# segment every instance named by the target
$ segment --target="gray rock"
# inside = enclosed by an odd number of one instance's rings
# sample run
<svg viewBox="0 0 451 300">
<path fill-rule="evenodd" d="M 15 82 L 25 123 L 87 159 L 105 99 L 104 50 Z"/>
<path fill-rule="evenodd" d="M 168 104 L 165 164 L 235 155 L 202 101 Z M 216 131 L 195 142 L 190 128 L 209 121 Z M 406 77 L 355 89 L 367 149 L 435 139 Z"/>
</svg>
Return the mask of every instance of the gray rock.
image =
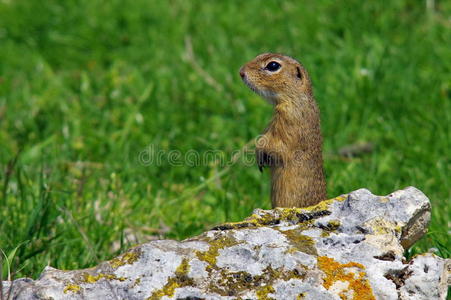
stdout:
<svg viewBox="0 0 451 300">
<path fill-rule="evenodd" d="M 410 187 L 383 197 L 374 195 L 363 189 L 322 202 L 318 205 L 302 209 L 298 208 L 266 210 L 256 209 L 250 217 L 241 222 L 224 224 L 193 238 L 180 242 L 168 240 L 155 241 L 135 247 L 118 257 L 89 269 L 65 271 L 47 267 L 38 280 L 18 279 L 12 282 L 3 282 L 4 294 L 11 292 L 12 299 L 278 299 L 446 299 L 450 262 L 433 254 L 419 255 L 407 263 L 402 253 L 426 232 L 430 216 L 430 202 L 420 190 Z"/>
</svg>

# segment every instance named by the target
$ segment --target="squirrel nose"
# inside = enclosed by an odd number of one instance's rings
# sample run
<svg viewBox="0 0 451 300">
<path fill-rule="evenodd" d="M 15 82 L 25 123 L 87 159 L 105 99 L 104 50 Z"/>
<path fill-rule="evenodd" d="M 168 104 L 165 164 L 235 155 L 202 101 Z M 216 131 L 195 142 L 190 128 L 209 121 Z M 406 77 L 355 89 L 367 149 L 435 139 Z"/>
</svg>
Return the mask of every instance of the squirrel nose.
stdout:
<svg viewBox="0 0 451 300">
<path fill-rule="evenodd" d="M 242 79 L 243 77 L 244 79 L 245 74 L 243 68 L 241 68 L 239 72 L 239 73 Z"/>
</svg>

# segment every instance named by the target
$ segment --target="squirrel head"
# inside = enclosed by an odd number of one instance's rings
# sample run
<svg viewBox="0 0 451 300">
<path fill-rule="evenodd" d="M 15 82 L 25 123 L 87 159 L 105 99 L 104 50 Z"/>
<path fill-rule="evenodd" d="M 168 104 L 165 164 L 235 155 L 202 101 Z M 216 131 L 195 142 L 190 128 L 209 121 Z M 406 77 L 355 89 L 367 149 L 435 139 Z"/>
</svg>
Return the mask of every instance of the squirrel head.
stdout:
<svg viewBox="0 0 451 300">
<path fill-rule="evenodd" d="M 312 93 L 311 82 L 308 74 L 304 67 L 297 61 L 291 57 L 279 54 L 267 53 L 263 53 L 241 67 L 240 72 L 240 76 L 248 87 L 271 103 L 275 105 L 288 101 L 300 101 L 300 98 L 311 97 Z"/>
</svg>

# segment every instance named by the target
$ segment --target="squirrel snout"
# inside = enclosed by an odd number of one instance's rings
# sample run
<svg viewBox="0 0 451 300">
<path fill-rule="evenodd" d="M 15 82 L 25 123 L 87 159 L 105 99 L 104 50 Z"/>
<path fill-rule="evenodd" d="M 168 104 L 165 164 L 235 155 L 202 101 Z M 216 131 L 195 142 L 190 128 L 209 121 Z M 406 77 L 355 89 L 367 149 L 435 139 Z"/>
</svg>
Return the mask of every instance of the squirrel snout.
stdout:
<svg viewBox="0 0 451 300">
<path fill-rule="evenodd" d="M 244 78 L 245 77 L 245 73 L 243 69 L 244 68 L 240 68 L 239 75 L 240 73 L 241 78 Z"/>
</svg>

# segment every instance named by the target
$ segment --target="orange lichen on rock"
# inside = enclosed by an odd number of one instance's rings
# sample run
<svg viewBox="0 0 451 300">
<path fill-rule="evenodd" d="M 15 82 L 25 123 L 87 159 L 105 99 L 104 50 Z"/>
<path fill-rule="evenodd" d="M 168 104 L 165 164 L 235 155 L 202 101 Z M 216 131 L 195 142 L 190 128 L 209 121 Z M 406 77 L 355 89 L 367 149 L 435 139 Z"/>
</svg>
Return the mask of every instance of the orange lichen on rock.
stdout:
<svg viewBox="0 0 451 300">
<path fill-rule="evenodd" d="M 376 300 L 368 280 L 365 277 L 366 273 L 362 270 L 366 268 L 361 264 L 354 262 L 350 262 L 345 264 L 341 264 L 333 259 L 325 256 L 320 256 L 317 258 L 318 266 L 325 274 L 323 285 L 326 289 L 328 289 L 339 281 L 348 283 L 347 290 L 341 292 L 339 295 L 342 299 Z M 357 268 L 361 270 L 355 273 L 349 268 Z M 352 298 L 347 297 L 351 294 Z"/>
</svg>

